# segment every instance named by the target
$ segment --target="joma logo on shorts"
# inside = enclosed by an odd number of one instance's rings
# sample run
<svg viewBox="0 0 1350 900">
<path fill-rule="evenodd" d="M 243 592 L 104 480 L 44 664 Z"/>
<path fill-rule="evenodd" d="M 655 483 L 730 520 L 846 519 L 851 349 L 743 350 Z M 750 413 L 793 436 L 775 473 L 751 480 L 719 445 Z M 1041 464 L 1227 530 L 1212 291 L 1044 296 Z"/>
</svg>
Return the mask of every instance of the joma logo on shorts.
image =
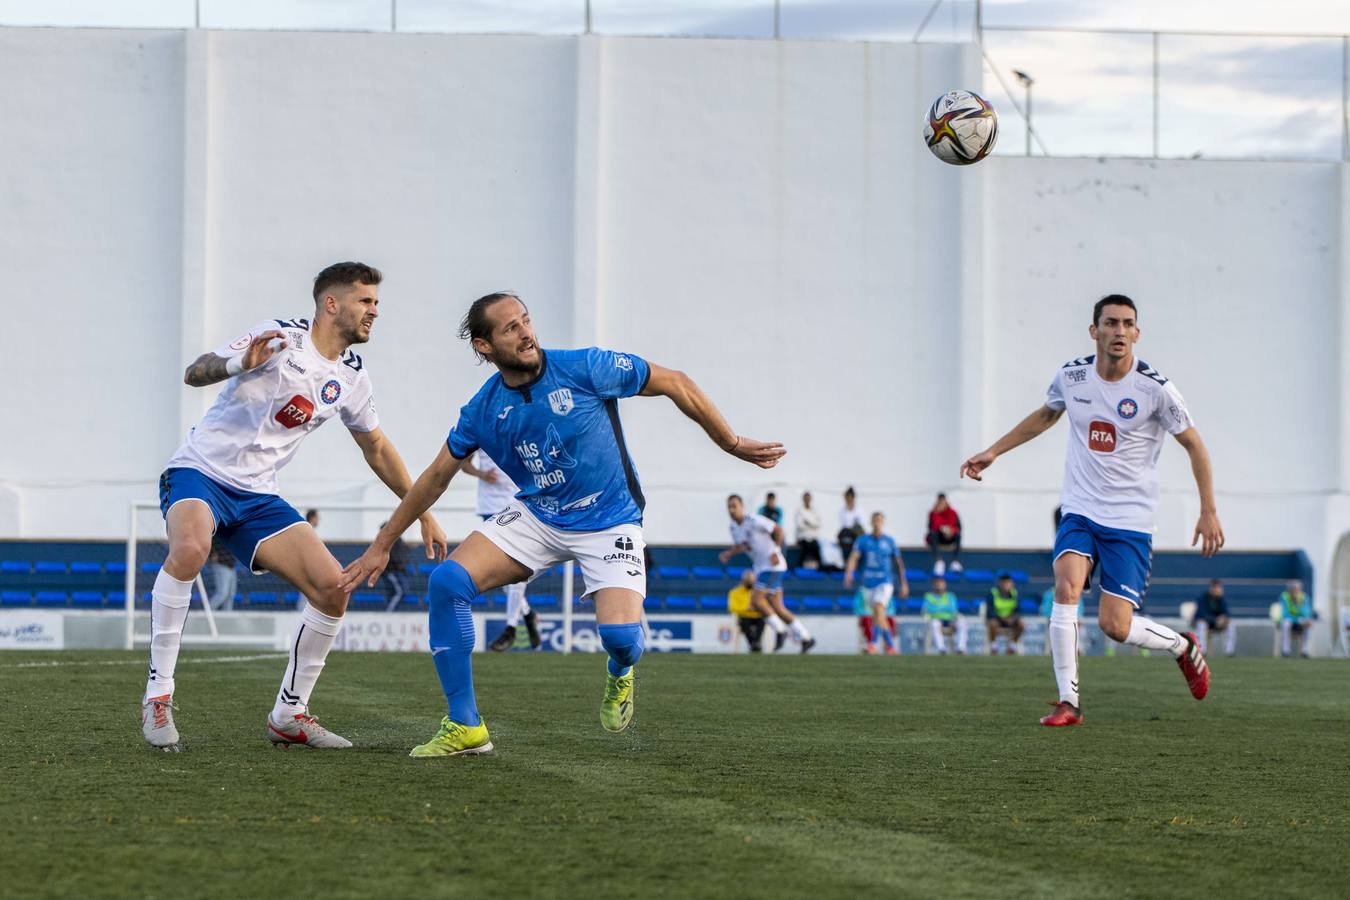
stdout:
<svg viewBox="0 0 1350 900">
<path fill-rule="evenodd" d="M 1116 449 L 1117 441 L 1117 433 L 1115 425 L 1112 423 L 1094 420 L 1090 423 L 1088 431 L 1089 441 L 1088 440 L 1089 449 L 1097 452 L 1112 453 Z"/>
</svg>

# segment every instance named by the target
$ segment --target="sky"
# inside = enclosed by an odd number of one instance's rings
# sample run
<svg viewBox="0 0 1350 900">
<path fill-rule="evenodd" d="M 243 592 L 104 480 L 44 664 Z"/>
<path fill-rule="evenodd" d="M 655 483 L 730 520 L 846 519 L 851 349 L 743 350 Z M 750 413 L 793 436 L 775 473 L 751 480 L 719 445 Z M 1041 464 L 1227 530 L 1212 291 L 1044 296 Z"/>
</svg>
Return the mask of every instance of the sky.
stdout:
<svg viewBox="0 0 1350 900">
<path fill-rule="evenodd" d="M 1340 158 L 1343 152 L 1343 35 L 1350 35 L 1350 0 L 1027 0 L 985 0 L 982 10 L 987 57 L 983 91 L 1001 113 L 999 153 L 1025 153 L 1024 91 L 1010 76 L 1018 68 L 1034 77 L 1032 119 L 1040 148 L 1056 155 L 1149 155 L 1209 157 Z M 586 0 L 0 0 L 0 24 L 154 27 L 202 27 L 389 30 L 395 19 L 400 30 L 483 32 L 576 33 L 585 29 Z M 600 33 L 773 37 L 774 0 L 590 0 L 591 29 Z M 911 40 L 934 6 L 934 0 L 780 0 L 778 31 L 785 38 Z M 974 0 L 942 0 L 924 27 L 924 40 L 967 40 L 973 32 Z M 1154 49 L 1152 35 L 1009 31 L 1002 28 L 1131 29 L 1170 32 L 1245 32 L 1302 37 L 1261 38 L 1171 34 L 1159 38 L 1157 128 L 1153 96 Z"/>
</svg>

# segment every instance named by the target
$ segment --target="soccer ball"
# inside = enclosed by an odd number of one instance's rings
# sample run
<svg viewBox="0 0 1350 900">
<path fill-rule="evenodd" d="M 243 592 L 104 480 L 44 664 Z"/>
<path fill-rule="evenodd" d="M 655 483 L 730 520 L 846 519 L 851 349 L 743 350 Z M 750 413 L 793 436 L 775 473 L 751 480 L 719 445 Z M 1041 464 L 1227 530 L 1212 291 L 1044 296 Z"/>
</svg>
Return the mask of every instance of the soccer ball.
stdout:
<svg viewBox="0 0 1350 900">
<path fill-rule="evenodd" d="M 937 98 L 928 111 L 924 129 L 925 142 L 934 155 L 944 162 L 955 165 L 969 165 L 984 159 L 994 147 L 998 131 L 997 115 L 989 103 L 973 92 L 962 90 L 953 90 Z"/>
</svg>

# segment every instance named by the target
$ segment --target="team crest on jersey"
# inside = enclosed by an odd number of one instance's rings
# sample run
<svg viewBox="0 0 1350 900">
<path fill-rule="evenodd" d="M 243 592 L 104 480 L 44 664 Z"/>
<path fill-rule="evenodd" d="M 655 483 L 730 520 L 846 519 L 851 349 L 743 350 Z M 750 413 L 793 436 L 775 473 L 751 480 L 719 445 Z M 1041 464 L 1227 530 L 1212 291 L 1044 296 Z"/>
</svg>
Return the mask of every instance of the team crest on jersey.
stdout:
<svg viewBox="0 0 1350 900">
<path fill-rule="evenodd" d="M 325 404 L 331 404 L 335 402 L 339 399 L 341 392 L 341 385 L 336 379 L 331 379 L 323 385 L 320 393 L 321 399 Z"/>
<path fill-rule="evenodd" d="M 569 388 L 562 388 L 548 394 L 548 398 L 552 411 L 556 414 L 562 416 L 568 415 L 574 407 L 573 397 Z"/>
<path fill-rule="evenodd" d="M 1127 420 L 1133 419 L 1136 415 L 1138 411 L 1138 406 L 1136 401 L 1131 398 L 1125 398 L 1120 401 L 1117 406 L 1117 412 L 1120 417 Z"/>
</svg>

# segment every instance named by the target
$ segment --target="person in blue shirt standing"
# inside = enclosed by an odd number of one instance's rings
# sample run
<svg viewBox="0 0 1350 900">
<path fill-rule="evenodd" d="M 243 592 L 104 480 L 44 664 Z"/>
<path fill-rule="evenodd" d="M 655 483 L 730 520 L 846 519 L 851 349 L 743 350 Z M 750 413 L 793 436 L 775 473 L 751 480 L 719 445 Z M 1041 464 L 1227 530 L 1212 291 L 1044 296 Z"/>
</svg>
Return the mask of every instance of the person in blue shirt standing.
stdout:
<svg viewBox="0 0 1350 900">
<path fill-rule="evenodd" d="M 459 331 L 482 361 L 491 362 L 498 370 L 463 408 L 444 445 L 365 553 L 344 570 L 343 589 L 372 584 L 386 565 L 393 541 L 442 495 L 466 458 L 481 447 L 521 489 L 513 502 L 471 534 L 429 577 L 429 644 L 449 710 L 434 738 L 410 751 L 415 758 L 487 753 L 493 748 L 475 701 L 470 657 L 477 637 L 469 603 L 478 594 L 524 580 L 566 559 L 576 559 L 595 605 L 599 637 L 609 656 L 607 682 L 601 706 L 601 725 L 611 732 L 622 731 L 633 718 L 633 668 L 644 648 L 640 623 L 646 583 L 642 521 L 645 499 L 622 433 L 617 400 L 634 396 L 667 396 L 725 452 L 766 469 L 773 467 L 786 452 L 781 444 L 757 441 L 736 434 L 706 394 L 684 373 L 658 366 L 636 356 L 602 349 L 545 350 L 538 345 L 527 307 L 515 293 L 496 292 L 473 301 Z"/>
<path fill-rule="evenodd" d="M 871 531 L 857 539 L 846 564 L 844 583 L 846 588 L 852 588 L 855 571 L 862 562 L 862 583 L 873 617 L 872 634 L 880 636 L 887 646 L 888 655 L 899 654 L 898 637 L 890 626 L 895 585 L 892 575 L 892 568 L 899 574 L 900 599 L 908 598 L 909 589 L 900 552 L 894 538 L 884 533 L 885 515 L 875 511 L 871 517 Z M 869 642 L 868 653 L 876 653 L 875 640 Z"/>
</svg>

